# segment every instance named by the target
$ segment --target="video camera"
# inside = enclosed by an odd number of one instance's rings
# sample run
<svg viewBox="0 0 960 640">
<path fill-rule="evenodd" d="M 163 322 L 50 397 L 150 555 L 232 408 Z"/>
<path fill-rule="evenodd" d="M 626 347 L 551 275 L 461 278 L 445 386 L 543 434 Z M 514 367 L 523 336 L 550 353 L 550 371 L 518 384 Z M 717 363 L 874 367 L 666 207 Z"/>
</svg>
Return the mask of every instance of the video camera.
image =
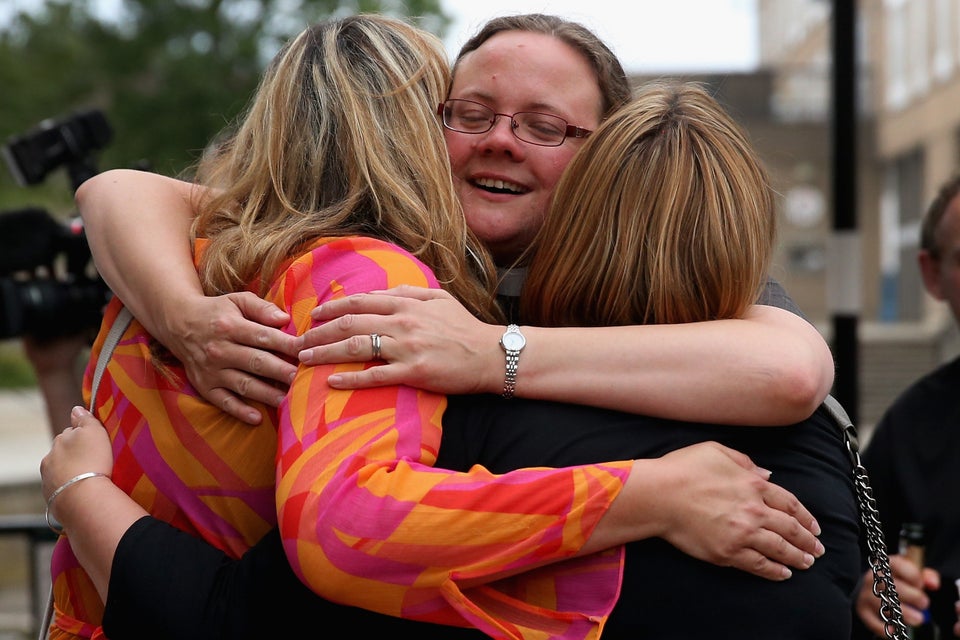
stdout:
<svg viewBox="0 0 960 640">
<path fill-rule="evenodd" d="M 27 335 L 40 340 L 78 334 L 99 327 L 104 307 L 111 297 L 110 290 L 96 272 L 79 216 L 64 224 L 39 207 L 0 212 L 0 340 Z M 73 114 L 60 120 L 44 120 L 35 130 L 10 138 L 1 151 L 11 172 L 21 186 L 39 184 L 52 170 L 66 166 L 75 191 L 86 179 L 97 173 L 92 154 L 106 145 L 112 137 L 112 131 L 103 113 L 95 110 Z"/>
</svg>

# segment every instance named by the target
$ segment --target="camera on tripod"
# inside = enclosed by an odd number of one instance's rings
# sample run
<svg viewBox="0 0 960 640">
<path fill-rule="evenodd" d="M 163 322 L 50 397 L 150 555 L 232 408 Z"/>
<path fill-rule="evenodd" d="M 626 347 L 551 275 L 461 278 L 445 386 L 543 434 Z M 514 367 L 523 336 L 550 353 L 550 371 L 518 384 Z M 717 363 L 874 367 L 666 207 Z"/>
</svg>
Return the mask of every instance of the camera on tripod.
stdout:
<svg viewBox="0 0 960 640">
<path fill-rule="evenodd" d="M 0 339 L 29 336 L 40 340 L 79 334 L 99 327 L 104 307 L 111 297 L 110 290 L 96 272 L 79 216 L 66 223 L 56 219 L 44 209 L 32 207 L 0 213 Z M 21 186 L 35 185 L 43 181 L 51 171 L 64 166 L 69 173 L 74 191 L 87 179 L 97 173 L 93 153 L 105 147 L 112 137 L 112 131 L 103 113 L 94 110 L 74 114 L 59 120 L 45 120 L 36 128 L 22 135 L 11 137 L 2 148 L 2 153 L 13 176 Z"/>
</svg>

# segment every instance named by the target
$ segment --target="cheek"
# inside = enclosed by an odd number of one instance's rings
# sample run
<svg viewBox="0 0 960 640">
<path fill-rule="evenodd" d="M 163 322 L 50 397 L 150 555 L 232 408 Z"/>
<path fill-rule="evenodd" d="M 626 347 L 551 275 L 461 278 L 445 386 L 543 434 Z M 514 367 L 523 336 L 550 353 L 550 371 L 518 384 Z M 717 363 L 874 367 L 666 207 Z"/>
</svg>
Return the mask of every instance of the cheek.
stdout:
<svg viewBox="0 0 960 640">
<path fill-rule="evenodd" d="M 471 145 L 465 140 L 463 135 L 452 134 L 448 131 L 445 131 L 445 136 L 448 153 L 450 160 L 451 166 L 455 175 L 458 173 L 458 169 L 463 166 L 471 152 Z"/>
<path fill-rule="evenodd" d="M 960 299 L 960 267 L 954 266 L 941 275 L 940 281 L 943 288 L 945 296 Z"/>
<path fill-rule="evenodd" d="M 556 185 L 570 161 L 571 161 L 576 150 L 568 149 L 565 144 L 554 151 L 540 163 L 539 177 L 542 185 L 552 191 Z"/>
</svg>

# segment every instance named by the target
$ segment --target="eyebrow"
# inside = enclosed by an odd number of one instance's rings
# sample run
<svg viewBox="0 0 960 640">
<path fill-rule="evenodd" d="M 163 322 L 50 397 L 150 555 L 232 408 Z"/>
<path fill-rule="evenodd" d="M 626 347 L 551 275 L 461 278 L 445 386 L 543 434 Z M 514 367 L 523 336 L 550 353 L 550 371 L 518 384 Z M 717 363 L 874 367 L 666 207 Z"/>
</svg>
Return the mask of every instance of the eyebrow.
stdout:
<svg viewBox="0 0 960 640">
<path fill-rule="evenodd" d="M 539 112 L 558 116 L 570 122 L 572 116 L 564 114 L 563 110 L 552 104 L 544 102 L 527 103 L 516 112 Z M 453 99 L 470 99 L 490 105 L 498 102 L 491 94 L 475 91 L 464 93 Z"/>
</svg>

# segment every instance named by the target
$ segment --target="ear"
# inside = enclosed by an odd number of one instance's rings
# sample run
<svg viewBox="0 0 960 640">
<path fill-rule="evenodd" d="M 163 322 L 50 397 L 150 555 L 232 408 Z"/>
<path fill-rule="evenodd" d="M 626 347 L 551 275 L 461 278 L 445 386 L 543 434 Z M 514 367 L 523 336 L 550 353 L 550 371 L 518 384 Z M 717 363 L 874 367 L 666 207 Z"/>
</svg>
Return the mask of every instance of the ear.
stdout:
<svg viewBox="0 0 960 640">
<path fill-rule="evenodd" d="M 942 291 L 940 278 L 941 272 L 941 264 L 939 260 L 933 257 L 928 250 L 920 250 L 918 254 L 918 261 L 919 267 L 924 284 L 929 294 L 938 300 L 944 300 L 945 298 Z"/>
</svg>

